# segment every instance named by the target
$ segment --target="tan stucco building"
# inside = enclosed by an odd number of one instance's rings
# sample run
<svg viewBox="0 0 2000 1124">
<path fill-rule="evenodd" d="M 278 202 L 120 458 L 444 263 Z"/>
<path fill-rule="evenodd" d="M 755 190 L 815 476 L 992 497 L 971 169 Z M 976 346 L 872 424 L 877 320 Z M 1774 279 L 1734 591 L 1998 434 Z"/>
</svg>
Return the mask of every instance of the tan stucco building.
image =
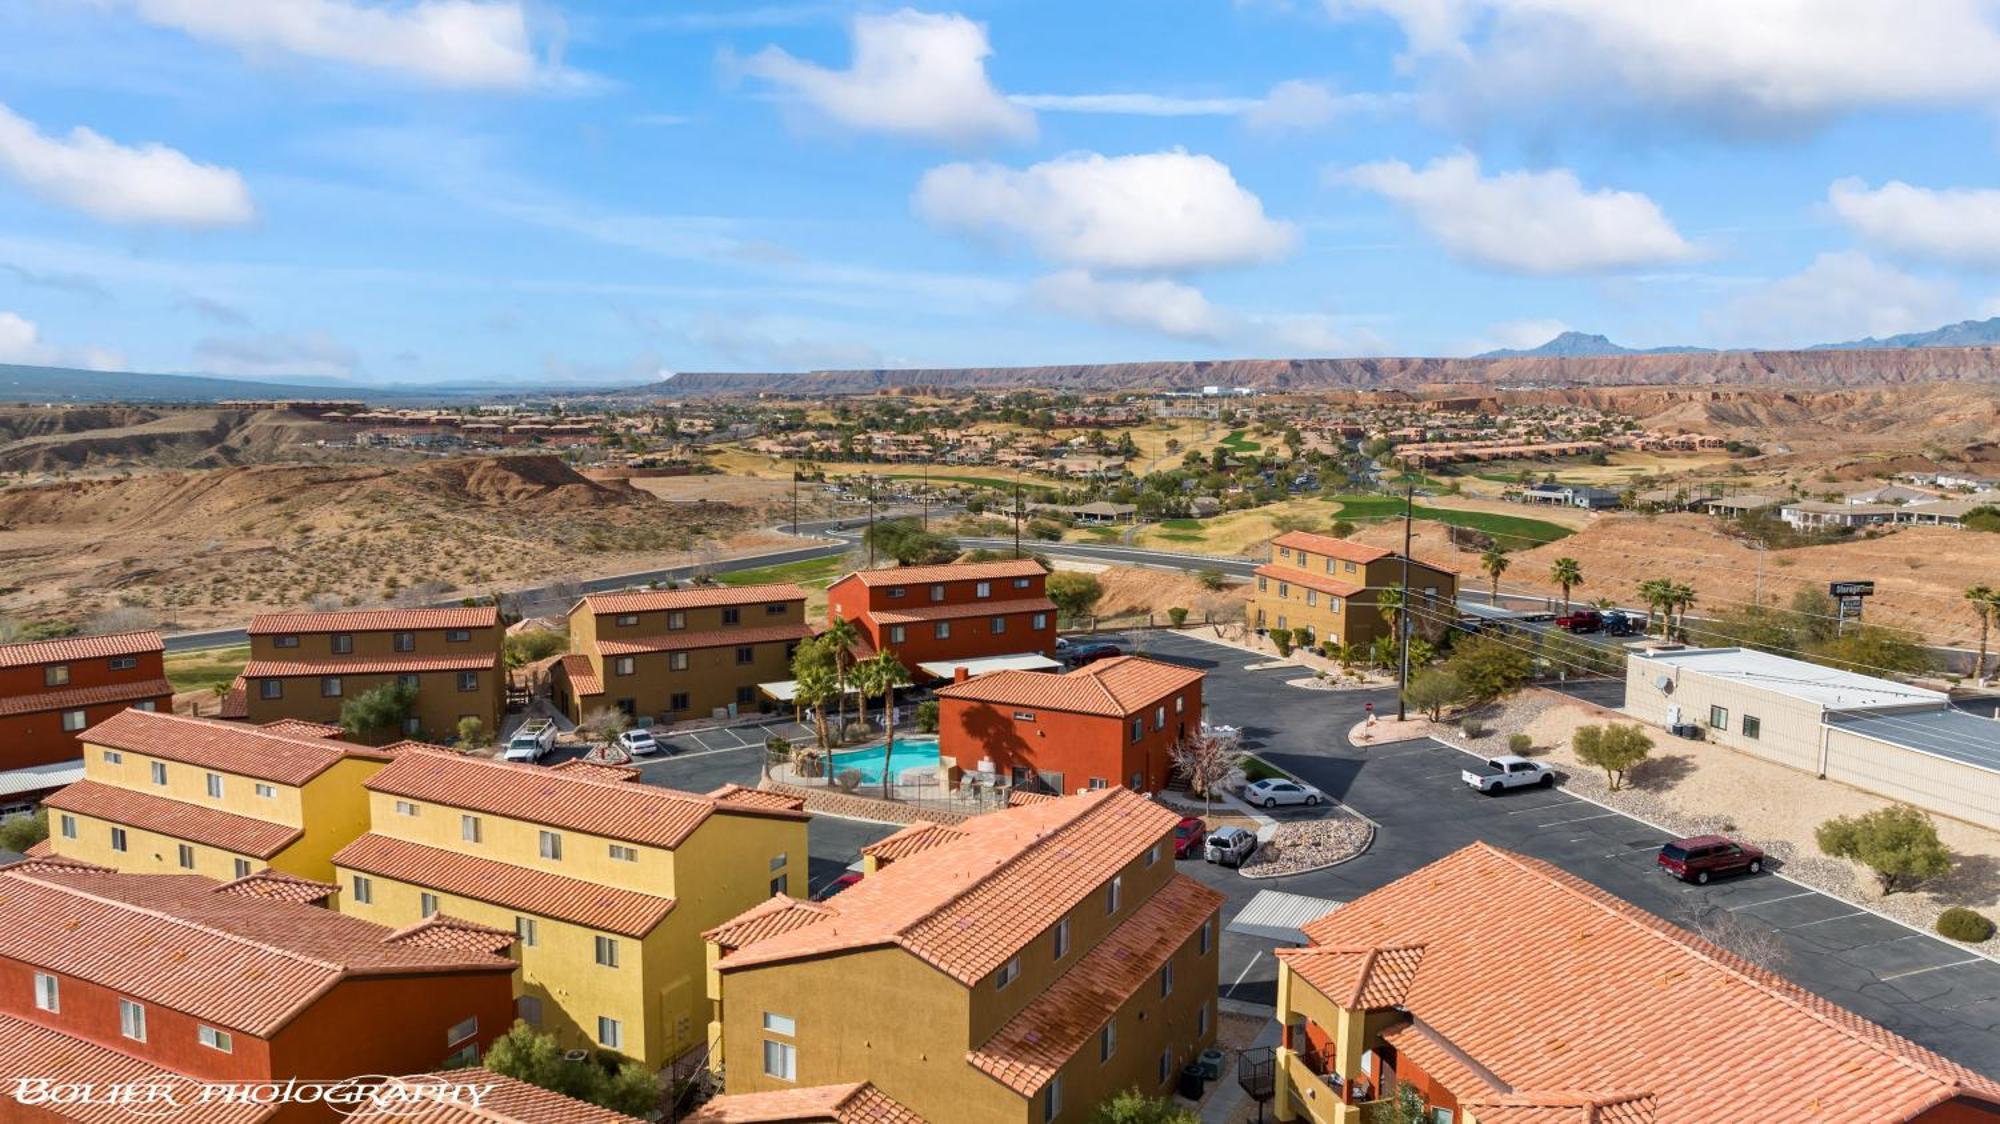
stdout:
<svg viewBox="0 0 2000 1124">
<path fill-rule="evenodd" d="M 1272 559 L 1254 570 L 1254 590 L 1246 612 L 1252 629 L 1291 629 L 1299 647 L 1326 642 L 1367 646 L 1379 636 L 1394 634 L 1378 604 L 1381 591 L 1401 588 L 1405 576 L 1401 553 L 1329 536 L 1294 530 L 1272 540 Z M 1408 580 L 1419 623 L 1448 620 L 1456 616 L 1457 576 L 1454 571 L 1412 558 Z"/>
<path fill-rule="evenodd" d="M 666 723 L 756 709 L 763 705 L 757 685 L 791 679 L 790 660 L 799 642 L 813 634 L 804 614 L 806 591 L 793 583 L 733 587 L 727 586 L 590 595 L 581 600 L 569 613 L 571 652 L 555 665 L 554 688 L 558 705 L 579 723 L 589 712 L 609 706 L 633 718 Z"/>
</svg>

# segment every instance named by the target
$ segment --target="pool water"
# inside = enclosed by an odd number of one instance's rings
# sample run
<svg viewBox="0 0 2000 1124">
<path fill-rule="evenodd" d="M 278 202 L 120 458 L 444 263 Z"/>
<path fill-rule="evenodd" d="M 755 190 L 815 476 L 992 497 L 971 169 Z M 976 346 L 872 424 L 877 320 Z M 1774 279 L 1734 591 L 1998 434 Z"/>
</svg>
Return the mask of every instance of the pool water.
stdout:
<svg viewBox="0 0 2000 1124">
<path fill-rule="evenodd" d="M 889 757 L 891 779 L 902 777 L 905 770 L 924 767 L 934 767 L 939 763 L 938 740 L 935 735 L 917 735 L 906 737 L 900 735 L 895 738 Z M 834 753 L 831 758 L 833 776 L 837 777 L 846 770 L 852 768 L 859 772 L 864 783 L 881 783 L 884 756 L 882 748 L 878 746 Z"/>
</svg>

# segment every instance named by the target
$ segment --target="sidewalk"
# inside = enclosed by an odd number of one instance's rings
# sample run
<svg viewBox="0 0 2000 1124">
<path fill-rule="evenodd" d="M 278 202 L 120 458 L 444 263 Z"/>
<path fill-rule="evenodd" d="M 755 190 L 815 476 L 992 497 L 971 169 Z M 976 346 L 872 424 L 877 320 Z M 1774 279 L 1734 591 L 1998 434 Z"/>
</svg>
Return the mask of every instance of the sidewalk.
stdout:
<svg viewBox="0 0 2000 1124">
<path fill-rule="evenodd" d="M 1236 1057 L 1232 1055 L 1212 1093 L 1199 1107 L 1199 1119 L 1205 1124 L 1241 1124 L 1259 1119 L 1259 1107 L 1242 1089 L 1236 1078 Z M 1275 1047 L 1280 1040 L 1281 1026 L 1273 1019 L 1269 1019 L 1249 1048 Z M 1267 1109 L 1261 1114 L 1265 1120 L 1275 1120 Z M 1268 1014 L 1268 1008 L 1259 1008 Z"/>
</svg>

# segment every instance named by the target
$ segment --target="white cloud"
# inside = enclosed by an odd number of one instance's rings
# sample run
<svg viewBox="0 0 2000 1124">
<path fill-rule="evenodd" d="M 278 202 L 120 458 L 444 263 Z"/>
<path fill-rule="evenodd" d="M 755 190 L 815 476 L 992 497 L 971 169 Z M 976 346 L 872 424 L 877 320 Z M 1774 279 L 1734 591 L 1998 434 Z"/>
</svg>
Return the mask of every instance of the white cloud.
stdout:
<svg viewBox="0 0 2000 1124">
<path fill-rule="evenodd" d="M 1227 319 L 1194 287 L 1169 279 L 1111 280 L 1098 278 L 1083 270 L 1069 270 L 1039 279 L 1031 289 L 1032 298 L 1044 308 L 1095 322 L 1149 330 L 1181 338 L 1216 339 L 1228 329 Z"/>
<path fill-rule="evenodd" d="M 1289 80 L 1276 84 L 1263 97 L 1190 97 L 1149 93 L 1021 94 L 1009 96 L 1015 104 L 1039 111 L 1157 117 L 1236 117 L 1253 130 L 1271 133 L 1317 129 L 1354 112 L 1377 110 L 1402 102 L 1400 97 L 1371 94 L 1341 94 L 1325 84 L 1302 80 Z"/>
<path fill-rule="evenodd" d="M 1857 177 L 1835 181 L 1829 189 L 1829 203 L 1835 213 L 1865 240 L 1880 248 L 1900 254 L 1982 266 L 2000 266 L 2000 190 L 1963 188 L 1929 189 L 1893 180 L 1874 190 Z"/>
<path fill-rule="evenodd" d="M 1855 251 L 1823 253 L 1801 272 L 1742 293 L 1710 318 L 1716 332 L 1730 345 L 1759 347 L 1786 347 L 1838 342 L 1932 328 L 1964 316 L 1964 305 L 1955 287 L 1950 282 L 1912 276 Z"/>
<path fill-rule="evenodd" d="M 0 310 L 0 363 L 39 366 L 72 367 L 95 370 L 116 370 L 124 368 L 125 358 L 116 352 L 93 347 L 71 348 L 58 347 L 43 340 L 36 323 L 16 313 Z"/>
<path fill-rule="evenodd" d="M 155 143 L 134 148 L 122 146 L 85 127 L 78 127 L 62 138 L 47 135 L 0 103 L 0 175 L 10 178 L 41 198 L 113 223 L 152 223 L 198 227 L 238 225 L 252 221 L 256 215 L 248 189 L 235 170 L 196 162 L 177 150 Z"/>
<path fill-rule="evenodd" d="M 1376 100 L 1362 96 L 1342 96 L 1326 85 L 1302 80 L 1291 80 L 1276 84 L 1266 96 L 1245 114 L 1245 124 L 1253 129 L 1266 132 L 1303 131 L 1323 127 L 1359 105 L 1369 104 Z"/>
<path fill-rule="evenodd" d="M 1413 57 L 1406 65 L 1432 64 L 1448 91 L 1470 109 L 1498 97 L 1572 95 L 1595 112 L 1612 108 L 1689 111 L 1699 117 L 1753 125 L 1809 123 L 1841 112 L 1880 105 L 1987 105 L 2000 90 L 2000 13 L 1991 0 L 1931 0 L 1901 4 L 1870 0 L 1468 0 L 1324 0 L 1336 17 L 1379 11 L 1401 24 Z"/>
<path fill-rule="evenodd" d="M 1640 193 L 1607 189 L 1587 190 L 1569 170 L 1482 175 L 1478 158 L 1466 152 L 1434 160 L 1421 171 L 1394 159 L 1334 173 L 1332 178 L 1378 193 L 1404 209 L 1455 258 L 1499 270 L 1531 274 L 1593 273 L 1691 259 L 1699 256 L 1650 198 Z"/>
<path fill-rule="evenodd" d="M 147 22 L 180 30 L 197 38 L 218 42 L 251 56 L 283 53 L 397 73 L 433 85 L 461 88 L 523 88 L 542 78 L 531 42 L 528 14 L 519 0 L 418 0 L 414 3 L 370 4 L 341 0 L 130 0 L 134 11 Z"/>
<path fill-rule="evenodd" d="M 1562 333 L 1573 329 L 1560 319 L 1530 318 L 1499 323 L 1489 327 L 1482 336 L 1466 344 L 1462 349 L 1468 355 L 1503 349 L 1525 350 L 1540 346 Z"/>
<path fill-rule="evenodd" d="M 354 376 L 360 360 L 353 349 L 323 333 L 296 335 L 272 333 L 252 336 L 202 339 L 194 347 L 194 361 L 200 370 L 211 374 L 252 378 L 304 377 L 346 379 Z"/>
<path fill-rule="evenodd" d="M 1164 272 L 1238 265 L 1281 258 L 1295 246 L 1298 236 L 1290 224 L 1268 218 L 1258 197 L 1238 184 L 1228 167 L 1214 158 L 1174 151 L 1111 158 L 1095 153 L 1074 153 L 1020 170 L 989 163 L 954 163 L 929 170 L 919 183 L 913 202 L 919 215 L 935 226 L 998 239 L 1023 237 L 1038 257 L 1087 269 Z"/>
<path fill-rule="evenodd" d="M 898 134 L 962 145 L 986 139 L 1027 140 L 1036 136 L 1035 120 L 1031 111 L 1008 100 L 990 81 L 983 61 L 992 52 L 983 26 L 957 14 L 929 14 L 905 9 L 891 14 L 856 16 L 852 24 L 852 61 L 848 70 L 831 70 L 771 46 L 739 63 L 743 72 L 770 83 L 824 118 L 852 130 Z"/>
<path fill-rule="evenodd" d="M 1385 354 L 1389 349 L 1387 343 L 1373 331 L 1353 324 L 1339 317 L 1321 313 L 1258 313 L 1245 317 L 1245 333 L 1250 345 L 1289 358 L 1322 358 Z"/>
</svg>

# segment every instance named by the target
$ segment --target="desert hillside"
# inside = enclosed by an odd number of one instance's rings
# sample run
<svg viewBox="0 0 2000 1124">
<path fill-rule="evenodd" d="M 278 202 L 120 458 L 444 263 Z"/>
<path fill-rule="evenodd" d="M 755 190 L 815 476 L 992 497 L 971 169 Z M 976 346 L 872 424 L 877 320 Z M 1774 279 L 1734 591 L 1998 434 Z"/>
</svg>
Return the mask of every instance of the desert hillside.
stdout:
<svg viewBox="0 0 2000 1124">
<path fill-rule="evenodd" d="M 346 429 L 285 409 L 255 410 L 108 406 L 74 408 L 0 407 L 0 472 L 31 474 L 145 465 L 180 468 L 210 468 L 266 461 L 286 454 L 318 439 L 341 435 Z"/>
<path fill-rule="evenodd" d="M 402 597 L 478 593 L 570 575 L 589 576 L 686 562 L 688 549 L 741 540 L 757 513 L 731 504 L 669 504 L 624 482 L 588 480 L 552 456 L 516 456 L 435 460 L 411 468 L 272 465 L 70 481 L 0 490 L 0 612 L 20 619 L 76 622 L 116 605 L 134 606 L 188 627 L 238 622 L 259 611 L 324 603 L 376 604 Z"/>
</svg>

